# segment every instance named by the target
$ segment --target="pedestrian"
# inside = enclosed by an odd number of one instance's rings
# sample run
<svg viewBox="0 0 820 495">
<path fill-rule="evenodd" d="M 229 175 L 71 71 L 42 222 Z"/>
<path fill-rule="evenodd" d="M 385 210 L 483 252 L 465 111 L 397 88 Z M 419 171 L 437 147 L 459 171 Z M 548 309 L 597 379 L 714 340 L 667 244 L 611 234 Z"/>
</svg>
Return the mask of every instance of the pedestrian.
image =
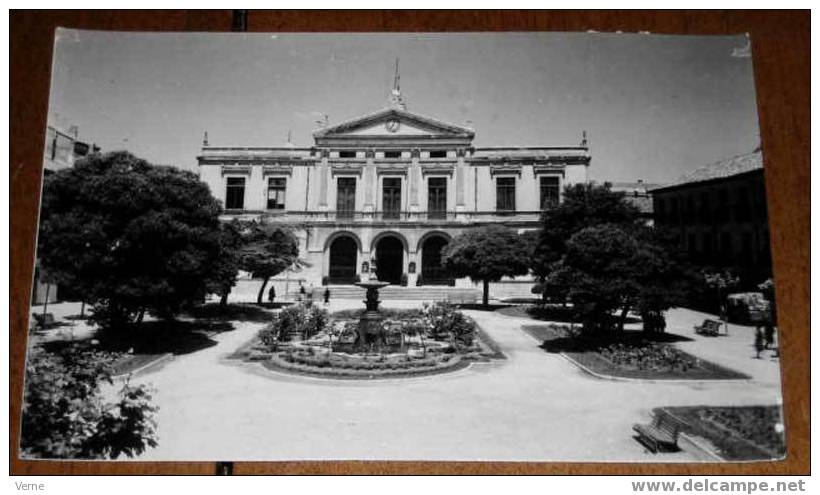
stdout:
<svg viewBox="0 0 820 495">
<path fill-rule="evenodd" d="M 300 302 L 304 299 L 306 292 L 306 291 L 301 281 L 300 280 L 299 296 L 299 300 Z"/>
<path fill-rule="evenodd" d="M 330 292 L 329 287 L 325 289 L 324 294 L 324 303 L 325 305 L 329 305 L 330 299 Z"/>
<path fill-rule="evenodd" d="M 764 341 L 765 343 L 765 348 L 768 350 L 774 346 L 774 335 L 775 331 L 773 323 L 770 321 L 765 322 L 765 337 Z"/>
<path fill-rule="evenodd" d="M 756 352 L 756 358 L 760 360 L 760 354 L 764 348 L 764 338 L 762 330 L 760 326 L 757 326 L 755 330 L 755 337 L 754 344 Z"/>
<path fill-rule="evenodd" d="M 276 296 L 276 293 L 275 288 L 272 284 L 268 292 L 268 301 L 269 303 L 273 303 Z"/>
</svg>

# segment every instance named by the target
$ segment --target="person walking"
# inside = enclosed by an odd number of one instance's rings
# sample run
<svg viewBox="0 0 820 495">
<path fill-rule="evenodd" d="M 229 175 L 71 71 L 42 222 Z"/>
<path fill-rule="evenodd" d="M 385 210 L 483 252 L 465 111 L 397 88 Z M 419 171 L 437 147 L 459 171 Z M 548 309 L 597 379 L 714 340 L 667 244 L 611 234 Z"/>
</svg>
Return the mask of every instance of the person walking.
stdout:
<svg viewBox="0 0 820 495">
<path fill-rule="evenodd" d="M 299 296 L 299 300 L 300 302 L 304 299 L 306 292 L 306 291 L 301 281 L 300 280 Z"/>
<path fill-rule="evenodd" d="M 324 303 L 326 306 L 329 305 L 330 299 L 330 292 L 329 287 L 325 289 L 324 294 Z"/>
<path fill-rule="evenodd" d="M 756 352 L 756 358 L 760 360 L 760 354 L 764 349 L 764 337 L 763 332 L 760 326 L 757 326 L 755 330 L 755 336 L 754 345 Z"/>
<path fill-rule="evenodd" d="M 268 301 L 269 303 L 273 303 L 275 299 L 276 295 L 275 287 L 272 285 L 269 290 L 268 293 Z"/>
</svg>

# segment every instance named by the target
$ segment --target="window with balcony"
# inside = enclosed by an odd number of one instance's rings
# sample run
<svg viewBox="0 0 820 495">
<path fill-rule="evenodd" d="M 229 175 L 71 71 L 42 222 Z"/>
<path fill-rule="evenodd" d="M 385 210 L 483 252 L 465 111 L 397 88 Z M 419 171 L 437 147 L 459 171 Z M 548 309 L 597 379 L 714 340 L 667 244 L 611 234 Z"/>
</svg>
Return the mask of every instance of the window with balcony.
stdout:
<svg viewBox="0 0 820 495">
<path fill-rule="evenodd" d="M 447 179 L 442 177 L 443 178 L 428 178 L 428 217 L 432 219 L 442 219 L 446 217 L 447 201 Z"/>
<path fill-rule="evenodd" d="M 272 210 L 284 210 L 285 206 L 286 178 L 269 178 L 268 181 L 267 204 L 267 209 Z"/>
<path fill-rule="evenodd" d="M 540 206 L 542 210 L 552 208 L 558 205 L 560 197 L 560 182 L 559 177 L 540 177 Z"/>
<path fill-rule="evenodd" d="M 430 158 L 446 158 L 447 156 L 447 151 L 445 150 L 431 150 L 429 154 Z"/>
<path fill-rule="evenodd" d="M 401 158 L 401 152 L 399 151 L 385 151 L 384 153 L 384 157 L 388 159 L 396 159 Z"/>
<path fill-rule="evenodd" d="M 401 205 L 401 178 L 386 178 L 383 179 L 383 218 L 390 219 L 397 219 L 400 217 Z"/>
<path fill-rule="evenodd" d="M 496 179 L 496 210 L 502 212 L 510 212 L 515 211 L 515 194 L 516 192 L 515 177 L 500 177 Z"/>
<path fill-rule="evenodd" d="M 346 150 L 344 150 L 339 152 L 339 157 L 342 158 L 356 158 L 356 151 Z"/>
<path fill-rule="evenodd" d="M 228 177 L 226 184 L 226 193 L 225 208 L 229 210 L 239 210 L 244 209 L 245 177 Z"/>
<path fill-rule="evenodd" d="M 337 181 L 337 205 L 336 209 L 338 218 L 351 218 L 354 216 L 355 208 L 356 184 L 356 178 L 352 177 L 340 177 Z"/>
</svg>

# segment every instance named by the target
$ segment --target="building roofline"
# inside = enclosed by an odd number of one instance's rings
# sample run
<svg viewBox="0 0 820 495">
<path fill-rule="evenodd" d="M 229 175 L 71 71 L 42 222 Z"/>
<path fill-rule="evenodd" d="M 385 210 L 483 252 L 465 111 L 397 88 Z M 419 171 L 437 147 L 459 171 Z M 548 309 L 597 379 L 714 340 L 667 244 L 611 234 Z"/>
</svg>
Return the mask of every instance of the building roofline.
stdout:
<svg viewBox="0 0 820 495">
<path fill-rule="evenodd" d="M 749 175 L 757 173 L 764 173 L 764 168 L 757 168 L 728 176 L 712 178 L 703 180 L 679 183 L 646 190 L 650 193 L 663 192 L 695 186 L 708 185 L 724 181 L 729 181 Z"/>
</svg>

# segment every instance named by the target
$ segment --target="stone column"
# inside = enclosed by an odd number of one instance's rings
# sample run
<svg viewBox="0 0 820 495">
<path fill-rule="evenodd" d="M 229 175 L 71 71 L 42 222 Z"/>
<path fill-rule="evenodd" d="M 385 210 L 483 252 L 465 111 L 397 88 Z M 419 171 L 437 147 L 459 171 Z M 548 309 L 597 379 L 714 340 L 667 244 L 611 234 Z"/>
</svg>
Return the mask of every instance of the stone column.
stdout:
<svg viewBox="0 0 820 495">
<path fill-rule="evenodd" d="M 420 150 L 416 148 L 411 151 L 411 163 L 408 172 L 410 208 L 410 212 L 415 213 L 419 211 L 419 190 L 421 170 L 419 163 Z"/>
<path fill-rule="evenodd" d="M 318 187 L 317 195 L 319 199 L 319 210 L 328 211 L 328 189 L 329 177 L 328 150 L 321 150 L 321 159 L 318 171 L 319 175 L 317 183 Z"/>
<path fill-rule="evenodd" d="M 456 210 L 459 214 L 465 210 L 465 196 L 464 192 L 466 175 L 465 164 L 465 149 L 460 147 L 457 151 L 457 160 L 454 173 L 455 173 L 456 189 Z"/>
<path fill-rule="evenodd" d="M 365 151 L 366 161 L 362 174 L 364 193 L 364 212 L 373 212 L 376 208 L 374 198 L 374 192 L 376 188 L 376 173 L 374 161 L 374 150 L 369 150 Z"/>
</svg>

